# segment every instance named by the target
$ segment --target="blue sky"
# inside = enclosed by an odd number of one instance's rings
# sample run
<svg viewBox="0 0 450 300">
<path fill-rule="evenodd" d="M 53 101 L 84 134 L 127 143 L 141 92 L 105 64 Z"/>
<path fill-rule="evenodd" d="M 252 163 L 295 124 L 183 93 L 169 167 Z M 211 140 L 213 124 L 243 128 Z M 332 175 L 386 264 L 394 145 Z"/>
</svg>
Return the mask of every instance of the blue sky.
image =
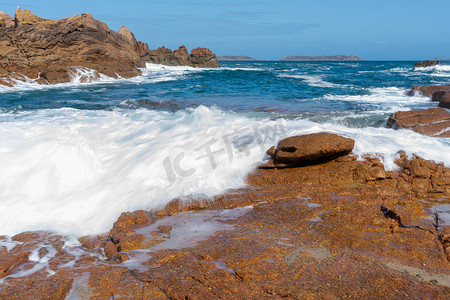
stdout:
<svg viewBox="0 0 450 300">
<path fill-rule="evenodd" d="M 210 48 L 218 55 L 248 55 L 256 58 L 276 60 L 288 55 L 320 55 L 355 54 L 367 60 L 421 60 L 436 57 L 450 58 L 450 26 L 449 22 L 450 0 L 388 0 L 367 1 L 361 0 L 269 0 L 215 0 L 207 1 L 199 0 L 109 1 L 97 0 L 59 1 L 56 5 L 54 0 L 26 1 L 17 0 L 17 2 L 0 0 L 0 9 L 13 16 L 17 4 L 23 9 L 28 9 L 44 18 L 58 19 L 88 11 L 97 19 L 104 21 L 111 29 L 118 30 L 123 24 L 134 32 L 138 40 L 146 41 L 152 49 L 164 45 L 172 50 L 183 44 L 190 49 L 200 46 Z"/>
</svg>

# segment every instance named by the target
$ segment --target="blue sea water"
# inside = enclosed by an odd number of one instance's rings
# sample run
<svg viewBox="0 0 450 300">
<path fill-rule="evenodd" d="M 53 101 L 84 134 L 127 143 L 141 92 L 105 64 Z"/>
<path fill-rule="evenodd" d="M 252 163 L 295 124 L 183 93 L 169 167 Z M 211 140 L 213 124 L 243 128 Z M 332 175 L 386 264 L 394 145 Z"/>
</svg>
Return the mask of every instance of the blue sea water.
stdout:
<svg viewBox="0 0 450 300">
<path fill-rule="evenodd" d="M 438 106 L 428 98 L 417 95 L 410 97 L 404 93 L 414 85 L 437 84 L 450 84 L 450 64 L 413 70 L 413 62 L 222 62 L 220 69 L 201 69 L 148 65 L 141 76 L 129 79 L 93 78 L 91 69 L 79 68 L 73 70 L 72 82 L 50 86 L 37 84 L 32 78 L 15 81 L 13 87 L 0 87 L 0 234 L 12 234 L 27 230 L 46 229 L 78 235 L 105 232 L 123 211 L 161 207 L 173 198 L 196 196 L 206 197 L 222 193 L 228 189 L 242 187 L 246 175 L 265 158 L 265 150 L 285 136 L 325 131 L 341 134 L 356 139 L 354 152 L 361 156 L 369 154 L 381 158 L 388 169 L 395 169 L 394 158 L 399 150 L 450 165 L 450 139 L 426 137 L 407 130 L 394 130 L 384 127 L 389 114 L 401 110 L 420 109 Z"/>
</svg>

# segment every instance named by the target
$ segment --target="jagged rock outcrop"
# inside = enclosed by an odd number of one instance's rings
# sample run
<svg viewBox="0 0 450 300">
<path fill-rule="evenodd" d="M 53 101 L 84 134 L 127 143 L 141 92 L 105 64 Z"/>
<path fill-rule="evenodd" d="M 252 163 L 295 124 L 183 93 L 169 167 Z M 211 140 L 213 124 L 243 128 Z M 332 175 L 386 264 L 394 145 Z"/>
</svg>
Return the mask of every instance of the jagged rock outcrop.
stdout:
<svg viewBox="0 0 450 300">
<path fill-rule="evenodd" d="M 144 67 L 145 64 L 139 53 L 135 51 L 136 43 L 123 34 L 118 33 L 108 28 L 106 24 L 93 18 L 89 13 L 84 13 L 80 16 L 58 20 L 59 21 L 43 19 L 26 10 L 16 9 L 13 27 L 9 21 L 7 26 L 0 28 L 0 76 L 6 78 L 20 74 L 33 78 L 40 77 L 40 83 L 53 83 L 70 81 L 68 69 L 77 66 L 81 66 L 93 69 L 103 74 L 113 77 L 132 77 L 140 74 L 139 68 Z"/>
<path fill-rule="evenodd" d="M 414 68 L 418 68 L 419 67 L 423 68 L 432 66 L 439 65 L 440 63 L 439 61 L 431 60 L 426 60 L 428 61 L 418 62 L 414 64 Z"/>
<path fill-rule="evenodd" d="M 173 66 L 185 65 L 186 66 L 208 68 L 216 68 L 220 67 L 216 56 L 210 49 L 204 48 L 196 48 L 191 51 L 191 54 L 189 54 L 185 46 L 180 46 L 177 50 L 173 51 L 169 48 L 161 47 L 155 50 L 150 50 L 148 62 L 150 63 L 166 65 Z"/>
<path fill-rule="evenodd" d="M 31 78 L 37 78 L 38 83 L 46 83 L 50 84 L 70 81 L 70 69 L 76 67 L 84 67 L 92 69 L 102 74 L 112 77 L 133 77 L 141 74 L 140 68 L 145 67 L 145 63 L 158 56 L 159 52 L 151 54 L 147 44 L 136 40 L 134 35 L 128 28 L 123 27 L 117 32 L 108 28 L 106 24 L 93 18 L 91 14 L 87 13 L 59 20 L 44 19 L 26 10 L 18 8 L 13 18 L 0 11 L 0 84 L 12 85 L 10 78 L 20 78 L 24 76 Z M 168 59 L 172 65 L 187 65 L 197 67 L 219 67 L 214 54 L 208 49 L 198 48 L 190 55 L 182 47 L 162 59 Z"/>
<path fill-rule="evenodd" d="M 355 141 L 354 140 L 330 133 L 317 133 L 311 134 L 290 137 L 282 140 L 278 143 L 277 147 L 271 147 L 266 153 L 271 156 L 271 160 L 267 163 L 259 167 L 262 168 L 282 168 L 316 164 L 326 162 L 336 158 L 350 153 L 353 149 Z"/>
<path fill-rule="evenodd" d="M 424 96 L 430 97 L 432 101 L 439 102 L 438 106 L 444 108 L 450 109 L 450 85 L 422 85 L 418 86 L 415 86 L 407 92 L 407 95 L 412 96 L 418 93 Z"/>
<path fill-rule="evenodd" d="M 401 111 L 391 114 L 387 122 L 387 127 L 395 129 L 409 129 L 421 134 L 438 137 L 450 137 L 450 113 L 446 109 L 440 108 L 429 108 L 431 109 L 421 110 Z"/>
</svg>

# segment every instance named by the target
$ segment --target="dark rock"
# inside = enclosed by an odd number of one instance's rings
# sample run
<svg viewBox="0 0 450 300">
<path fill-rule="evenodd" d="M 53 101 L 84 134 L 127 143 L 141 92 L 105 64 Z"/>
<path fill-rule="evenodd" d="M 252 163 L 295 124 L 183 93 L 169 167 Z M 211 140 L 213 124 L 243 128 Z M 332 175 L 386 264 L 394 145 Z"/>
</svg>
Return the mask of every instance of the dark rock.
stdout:
<svg viewBox="0 0 450 300">
<path fill-rule="evenodd" d="M 182 65 L 187 66 L 205 68 L 216 68 L 220 67 L 220 66 L 214 53 L 210 50 L 206 48 L 197 48 L 192 50 L 190 55 L 185 46 L 180 46 L 178 49 L 172 52 L 172 50 L 164 47 L 159 47 L 158 49 L 149 51 L 149 55 L 148 62 L 158 64 L 173 66 L 178 66 Z"/>
<path fill-rule="evenodd" d="M 447 94 L 447 91 L 436 91 L 434 92 L 433 92 L 431 96 L 431 100 L 434 102 L 440 102 L 440 101 L 443 97 L 443 96 Z"/>
<path fill-rule="evenodd" d="M 450 109 L 450 92 L 447 92 L 446 94 L 442 96 L 439 102 L 439 107 Z"/>
<path fill-rule="evenodd" d="M 438 65 L 441 63 L 438 61 L 430 60 L 426 60 L 428 61 L 418 62 L 414 64 L 414 68 L 422 67 L 422 68 Z"/>
<path fill-rule="evenodd" d="M 391 114 L 387 122 L 387 127 L 395 129 L 409 129 L 422 134 L 431 136 L 448 137 L 450 134 L 450 124 L 450 113 L 446 109 L 440 108 L 432 108 L 424 110 L 420 110 L 402 111 Z"/>
</svg>

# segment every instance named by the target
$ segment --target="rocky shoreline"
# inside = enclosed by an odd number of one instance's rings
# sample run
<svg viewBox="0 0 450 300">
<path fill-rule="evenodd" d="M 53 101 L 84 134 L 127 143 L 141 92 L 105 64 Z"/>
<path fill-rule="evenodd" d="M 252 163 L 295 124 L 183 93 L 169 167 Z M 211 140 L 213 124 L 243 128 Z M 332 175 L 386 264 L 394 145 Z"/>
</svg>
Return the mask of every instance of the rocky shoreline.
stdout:
<svg viewBox="0 0 450 300">
<path fill-rule="evenodd" d="M 0 298 L 21 299 L 35 295 L 50 299 L 60 299 L 70 296 L 82 299 L 131 297 L 147 299 L 208 299 L 221 297 L 240 298 L 408 298 L 448 299 L 450 295 L 450 227 L 441 225 L 439 217 L 432 209 L 435 204 L 450 203 L 450 168 L 415 156 L 408 159 L 404 153 L 398 153 L 398 171 L 386 171 L 379 158 L 367 157 L 361 161 L 346 150 L 335 153 L 328 151 L 341 136 L 317 134 L 307 138 L 316 145 L 316 149 L 305 150 L 309 157 L 315 157 L 314 163 L 298 167 L 298 159 L 288 168 L 257 169 L 247 177 L 247 187 L 208 199 L 174 199 L 163 209 L 156 211 L 139 211 L 123 213 L 109 232 L 102 235 L 80 238 L 78 243 L 48 232 L 25 232 L 12 237 L 0 237 Z M 268 151 L 273 154 L 301 144 L 301 140 L 291 139 Z M 287 151 L 297 157 L 306 157 L 298 151 Z"/>
<path fill-rule="evenodd" d="M 150 51 L 147 44 L 137 40 L 131 31 L 124 26 L 117 32 L 108 28 L 106 24 L 93 18 L 91 14 L 87 13 L 59 20 L 43 19 L 27 10 L 22 10 L 18 7 L 13 18 L 0 11 L 0 84 L 13 85 L 15 80 L 23 80 L 25 76 L 43 84 L 52 84 L 70 81 L 72 68 L 83 67 L 94 70 L 94 77 L 98 78 L 102 74 L 115 78 L 120 77 L 127 78 L 141 75 L 140 67 L 144 69 L 146 62 L 171 65 L 187 65 L 195 67 L 219 67 L 216 56 L 207 48 L 195 48 L 190 55 L 184 46 L 173 52 L 165 48 Z"/>
<path fill-rule="evenodd" d="M 441 164 L 399 151 L 397 158 L 398 171 L 387 171 L 380 158 L 375 155 L 358 159 L 352 152 L 354 140 L 326 132 L 285 138 L 268 150 L 269 161 L 263 163 L 246 178 L 247 186 L 212 198 L 175 199 L 159 210 L 123 212 L 108 232 L 95 236 L 85 236 L 77 239 L 43 231 L 24 232 L 11 237 L 0 235 L 0 298 L 11 299 L 38 298 L 49 299 L 107 299 L 132 298 L 153 299 L 278 298 L 301 299 L 370 298 L 407 298 L 450 299 L 450 227 L 443 223 L 435 209 L 435 205 L 450 204 L 450 169 Z M 69 82 L 68 68 L 82 66 L 112 77 L 130 77 L 138 75 L 145 62 L 173 65 L 216 67 L 216 57 L 209 49 L 197 48 L 190 55 L 184 45 L 174 51 L 163 47 L 151 51 L 124 26 L 117 33 L 87 14 L 57 21 L 43 19 L 19 8 L 14 18 L 0 13 L 0 42 L 3 51 L 0 60 L 2 83 L 9 84 L 7 78 L 22 75 L 38 79 L 42 83 Z M 386 124 L 395 129 L 405 128 L 436 137 L 449 137 L 449 113 L 445 108 L 394 113 Z M 448 86 L 431 87 L 421 86 L 412 89 L 411 95 L 417 92 L 446 104 Z"/>
</svg>

